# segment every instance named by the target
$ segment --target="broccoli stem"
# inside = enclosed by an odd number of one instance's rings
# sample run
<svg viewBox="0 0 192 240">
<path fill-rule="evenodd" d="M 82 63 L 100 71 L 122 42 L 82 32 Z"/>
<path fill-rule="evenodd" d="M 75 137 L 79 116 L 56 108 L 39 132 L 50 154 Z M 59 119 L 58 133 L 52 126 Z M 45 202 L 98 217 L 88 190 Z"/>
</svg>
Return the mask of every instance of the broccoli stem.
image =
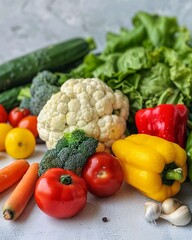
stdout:
<svg viewBox="0 0 192 240">
<path fill-rule="evenodd" d="M 29 83 L 26 87 L 25 85 L 23 88 L 22 87 L 17 97 L 18 100 L 21 101 L 25 98 L 30 98 L 31 97 L 30 88 L 31 85 Z"/>
<path fill-rule="evenodd" d="M 70 185 L 72 183 L 72 179 L 70 175 L 64 174 L 60 176 L 60 182 L 65 185 Z"/>
</svg>

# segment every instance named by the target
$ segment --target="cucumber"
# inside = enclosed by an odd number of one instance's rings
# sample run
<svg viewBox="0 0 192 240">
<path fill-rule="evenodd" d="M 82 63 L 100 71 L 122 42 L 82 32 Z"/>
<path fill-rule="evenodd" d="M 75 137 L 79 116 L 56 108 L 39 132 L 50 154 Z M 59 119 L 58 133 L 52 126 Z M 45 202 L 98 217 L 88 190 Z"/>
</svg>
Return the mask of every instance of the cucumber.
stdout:
<svg viewBox="0 0 192 240">
<path fill-rule="evenodd" d="M 15 107 L 18 107 L 20 103 L 20 101 L 18 99 L 18 95 L 21 89 L 25 87 L 29 86 L 28 83 L 27 85 L 19 86 L 15 87 L 11 89 L 9 89 L 1 93 L 0 94 L 0 104 L 4 106 L 4 107 L 8 112 Z"/>
<path fill-rule="evenodd" d="M 51 45 L 33 52 L 14 59 L 7 62 L 1 65 L 0 66 L 0 93 L 8 89 L 31 82 L 33 77 L 39 72 L 43 70 L 56 71 L 65 71 L 70 68 L 71 68 L 84 58 L 84 56 L 96 47 L 93 39 L 91 38 L 86 39 L 80 38 L 75 38 L 57 44 Z"/>
</svg>

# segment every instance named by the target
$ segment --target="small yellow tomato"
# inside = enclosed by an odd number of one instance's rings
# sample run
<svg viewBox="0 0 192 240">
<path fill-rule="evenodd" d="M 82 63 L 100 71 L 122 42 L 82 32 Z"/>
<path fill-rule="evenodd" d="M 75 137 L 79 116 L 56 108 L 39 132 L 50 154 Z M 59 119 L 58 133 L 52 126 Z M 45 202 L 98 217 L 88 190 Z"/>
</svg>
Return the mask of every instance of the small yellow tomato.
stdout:
<svg viewBox="0 0 192 240">
<path fill-rule="evenodd" d="M 12 130 L 13 127 L 9 124 L 7 123 L 0 123 L 0 151 L 4 151 L 5 149 L 5 140 L 7 133 L 11 130 Z"/>
<path fill-rule="evenodd" d="M 9 131 L 6 137 L 5 142 L 5 147 L 7 154 L 16 159 L 25 158 L 29 157 L 34 151 L 35 150 L 36 142 L 35 138 L 31 131 L 27 130 L 29 129 L 21 128 L 13 128 L 13 129 Z"/>
</svg>

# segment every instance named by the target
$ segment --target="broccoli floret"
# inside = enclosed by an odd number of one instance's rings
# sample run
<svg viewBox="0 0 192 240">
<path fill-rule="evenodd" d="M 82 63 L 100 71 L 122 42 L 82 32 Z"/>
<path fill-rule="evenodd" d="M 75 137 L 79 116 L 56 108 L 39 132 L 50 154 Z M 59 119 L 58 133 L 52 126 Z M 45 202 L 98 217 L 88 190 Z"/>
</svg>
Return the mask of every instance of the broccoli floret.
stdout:
<svg viewBox="0 0 192 240">
<path fill-rule="evenodd" d="M 90 138 L 84 139 L 86 140 L 82 142 L 78 147 L 78 151 L 86 157 L 84 158 L 87 158 L 95 152 L 98 145 L 98 141 L 94 138 L 92 137 L 88 137 Z"/>
<path fill-rule="evenodd" d="M 60 167 L 65 168 L 65 163 L 69 157 L 72 151 L 73 151 L 72 149 L 68 147 L 65 147 L 59 151 L 57 156 L 58 156 L 59 161 L 60 159 L 60 163 L 57 165 L 60 165 Z"/>
<path fill-rule="evenodd" d="M 30 92 L 33 97 L 35 95 L 38 88 L 38 87 L 46 85 L 51 86 L 57 86 L 58 88 L 58 79 L 57 75 L 52 73 L 49 71 L 43 71 L 39 73 L 33 78 L 32 83 L 30 88 Z"/>
<path fill-rule="evenodd" d="M 68 143 L 67 139 L 63 137 L 60 139 L 59 139 L 55 147 L 55 148 L 58 152 L 64 148 L 69 146 Z"/>
<path fill-rule="evenodd" d="M 28 97 L 26 97 L 22 99 L 20 103 L 19 108 L 22 108 L 20 109 L 24 108 L 28 109 L 30 112 L 30 103 L 31 99 Z"/>
<path fill-rule="evenodd" d="M 38 115 L 43 107 L 53 94 L 58 92 L 59 91 L 59 87 L 57 85 L 57 76 L 52 73 L 48 71 L 42 71 L 44 72 L 40 72 L 34 79 L 33 77 L 32 83 L 30 89 L 31 94 L 30 109 L 33 115 Z"/>
<path fill-rule="evenodd" d="M 34 77 L 31 84 L 29 88 L 24 89 L 19 95 L 19 96 L 23 97 L 24 92 L 25 94 L 26 95 L 24 99 L 30 97 L 30 101 L 29 99 L 24 100 L 20 99 L 21 100 L 20 107 L 26 103 L 28 104 L 30 112 L 34 115 L 38 115 L 43 107 L 53 94 L 58 92 L 60 89 L 58 83 L 60 75 L 52 73 L 48 71 L 42 71 Z"/>
<path fill-rule="evenodd" d="M 36 88 L 36 90 L 33 95 L 31 93 L 30 109 L 33 115 L 38 115 L 43 107 L 46 103 L 51 97 L 53 94 L 58 92 L 59 90 L 59 88 L 55 86 L 51 86 L 51 85 L 46 84 L 44 85 L 40 85 L 40 86 Z"/>
<path fill-rule="evenodd" d="M 38 175 L 41 176 L 44 172 L 50 168 L 58 167 L 57 166 L 57 158 L 58 154 L 56 150 L 54 149 L 50 149 L 52 150 L 47 150 L 43 156 L 39 165 Z"/>
<path fill-rule="evenodd" d="M 79 129 L 75 130 L 71 133 L 65 133 L 63 137 L 57 143 L 54 149 L 50 150 L 49 150 L 45 153 L 43 158 L 40 163 L 40 167 L 39 174 L 40 175 L 44 172 L 49 168 L 55 167 L 59 167 L 70 170 L 77 173 L 85 164 L 87 160 L 92 154 L 96 152 L 96 149 L 98 145 L 98 140 L 97 140 L 92 137 L 88 137 L 83 130 Z"/>
<path fill-rule="evenodd" d="M 87 140 L 87 137 L 84 131 L 80 129 L 77 129 L 70 133 L 64 133 L 64 137 L 67 141 L 68 142 L 68 146 L 73 147 L 78 147 L 80 143 L 84 141 L 86 138 Z"/>
<path fill-rule="evenodd" d="M 76 173 L 84 166 L 87 160 L 87 159 L 82 153 L 75 149 L 72 149 L 71 153 L 68 158 L 65 162 L 64 168 L 72 171 Z"/>
</svg>

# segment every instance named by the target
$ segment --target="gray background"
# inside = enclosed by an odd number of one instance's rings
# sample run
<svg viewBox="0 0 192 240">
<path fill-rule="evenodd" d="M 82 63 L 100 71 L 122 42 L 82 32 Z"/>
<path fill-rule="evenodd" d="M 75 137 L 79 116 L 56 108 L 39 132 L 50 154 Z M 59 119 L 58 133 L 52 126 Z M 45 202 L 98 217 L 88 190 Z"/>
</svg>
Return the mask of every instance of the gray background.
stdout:
<svg viewBox="0 0 192 240">
<path fill-rule="evenodd" d="M 180 24 L 186 26 L 192 30 L 192 0 L 92 0 L 8 0 L 0 0 L 0 63 L 45 46 L 51 43 L 55 43 L 67 39 L 78 36 L 92 36 L 96 39 L 98 50 L 104 48 L 106 32 L 111 31 L 118 32 L 120 27 L 131 27 L 131 18 L 137 11 L 142 10 L 154 13 L 158 13 L 177 17 Z"/>
</svg>

